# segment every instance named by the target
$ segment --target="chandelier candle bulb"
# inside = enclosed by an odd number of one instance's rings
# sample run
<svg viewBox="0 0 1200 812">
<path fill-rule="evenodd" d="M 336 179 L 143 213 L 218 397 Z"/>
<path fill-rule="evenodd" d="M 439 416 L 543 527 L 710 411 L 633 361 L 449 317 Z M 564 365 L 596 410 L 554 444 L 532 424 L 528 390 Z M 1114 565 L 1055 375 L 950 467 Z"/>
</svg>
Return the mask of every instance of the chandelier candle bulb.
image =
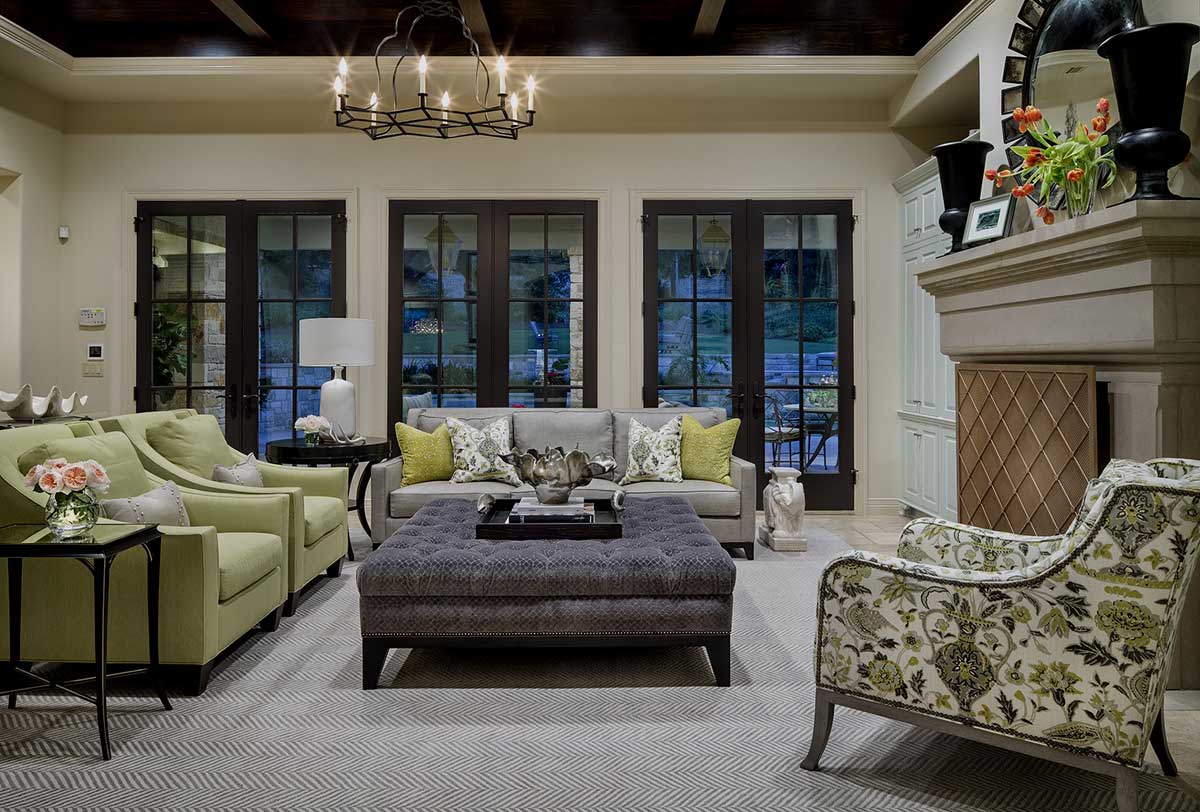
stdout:
<svg viewBox="0 0 1200 812">
<path fill-rule="evenodd" d="M 530 74 L 527 78 L 526 86 L 527 100 L 526 108 L 531 114 L 534 110 L 534 79 Z"/>
<path fill-rule="evenodd" d="M 373 92 L 370 97 L 371 119 L 371 124 L 374 126 L 377 122 L 376 111 L 378 108 L 378 98 L 377 94 Z"/>
<path fill-rule="evenodd" d="M 442 108 L 441 119 L 443 123 L 448 123 L 448 111 L 450 104 L 450 98 L 448 92 L 443 92 L 441 100 Z"/>
<path fill-rule="evenodd" d="M 339 74 L 334 81 L 335 103 L 335 110 L 344 110 L 344 84 L 341 76 Z"/>
<path fill-rule="evenodd" d="M 500 56 L 497 61 L 496 67 L 498 75 L 499 87 L 499 95 L 505 95 L 506 91 L 506 61 L 504 57 Z"/>
<path fill-rule="evenodd" d="M 426 57 L 422 55 L 419 60 L 418 66 L 419 76 L 419 94 L 424 95 L 427 93 L 426 82 L 426 77 L 428 65 Z"/>
<path fill-rule="evenodd" d="M 512 96 L 512 115 L 513 123 L 515 126 L 519 117 L 520 97 L 518 92 L 514 92 Z"/>
<path fill-rule="evenodd" d="M 338 77 L 341 81 L 344 93 L 348 95 L 349 91 L 348 74 L 348 63 L 344 57 L 339 59 L 338 68 Z"/>
</svg>

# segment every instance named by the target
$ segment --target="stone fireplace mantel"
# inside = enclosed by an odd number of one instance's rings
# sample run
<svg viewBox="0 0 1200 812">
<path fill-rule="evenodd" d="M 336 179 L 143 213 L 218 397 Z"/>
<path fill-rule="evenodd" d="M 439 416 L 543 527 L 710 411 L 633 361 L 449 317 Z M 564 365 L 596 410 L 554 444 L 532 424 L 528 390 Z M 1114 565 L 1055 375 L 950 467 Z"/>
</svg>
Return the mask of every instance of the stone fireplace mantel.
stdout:
<svg viewBox="0 0 1200 812">
<path fill-rule="evenodd" d="M 917 284 L 934 297 L 942 352 L 956 362 L 1019 364 L 1081 364 L 1095 367 L 1096 380 L 1107 384 L 1112 456 L 1139 459 L 1166 456 L 1200 457 L 1200 201 L 1135 201 L 949 255 L 918 267 Z M 1181 634 L 1172 681 L 1174 687 L 1200 688 L 1200 623 L 1187 623 Z M 1189 592 L 1187 616 L 1200 619 L 1200 579 Z"/>
</svg>

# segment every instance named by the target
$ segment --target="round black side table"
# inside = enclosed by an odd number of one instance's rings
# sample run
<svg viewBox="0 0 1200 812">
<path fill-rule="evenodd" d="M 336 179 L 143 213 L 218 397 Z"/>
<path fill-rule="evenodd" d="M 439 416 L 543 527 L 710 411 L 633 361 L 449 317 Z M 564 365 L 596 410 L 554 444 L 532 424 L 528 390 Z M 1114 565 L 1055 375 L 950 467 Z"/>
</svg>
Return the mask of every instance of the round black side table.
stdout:
<svg viewBox="0 0 1200 812">
<path fill-rule="evenodd" d="M 373 465 L 389 458 L 389 440 L 378 437 L 367 437 L 364 444 L 320 444 L 313 446 L 307 445 L 303 439 L 290 439 L 271 441 L 266 444 L 267 461 L 275 464 L 315 466 L 319 465 L 346 466 L 349 470 L 348 487 L 352 486 L 354 473 L 359 463 L 366 466 L 360 478 L 355 498 L 348 508 L 356 511 L 362 527 L 369 537 L 372 532 L 365 511 L 365 496 Z M 354 561 L 354 555 L 348 540 L 348 558 Z"/>
</svg>

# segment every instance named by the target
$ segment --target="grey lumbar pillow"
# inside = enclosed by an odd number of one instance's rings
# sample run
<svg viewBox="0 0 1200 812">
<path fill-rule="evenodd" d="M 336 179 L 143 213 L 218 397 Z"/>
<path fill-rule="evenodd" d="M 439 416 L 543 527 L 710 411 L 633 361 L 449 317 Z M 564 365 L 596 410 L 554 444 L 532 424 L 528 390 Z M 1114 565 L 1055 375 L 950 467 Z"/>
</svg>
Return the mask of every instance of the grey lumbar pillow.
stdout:
<svg viewBox="0 0 1200 812">
<path fill-rule="evenodd" d="M 172 481 L 167 481 L 162 485 L 146 493 L 136 497 L 101 500 L 101 508 L 105 517 L 119 522 L 186 527 L 190 526 L 190 520 L 182 500 L 182 496 L 177 484 Z"/>
<path fill-rule="evenodd" d="M 264 482 L 257 466 L 257 461 L 254 454 L 248 454 L 244 459 L 232 466 L 214 465 L 212 479 L 217 482 L 240 485 L 250 487 L 264 487 Z"/>
</svg>

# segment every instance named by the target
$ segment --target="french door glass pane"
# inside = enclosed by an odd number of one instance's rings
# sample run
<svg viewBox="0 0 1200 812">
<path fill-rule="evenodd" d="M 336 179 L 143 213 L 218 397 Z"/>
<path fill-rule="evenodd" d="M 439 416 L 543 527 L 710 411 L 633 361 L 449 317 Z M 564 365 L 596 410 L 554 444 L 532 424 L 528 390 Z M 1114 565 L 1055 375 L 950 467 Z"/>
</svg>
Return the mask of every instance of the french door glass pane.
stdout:
<svg viewBox="0 0 1200 812">
<path fill-rule="evenodd" d="M 837 282 L 838 278 L 837 216 L 829 213 L 824 215 L 804 215 L 802 220 L 803 230 L 803 294 L 805 298 L 836 298 L 838 294 Z"/>
<path fill-rule="evenodd" d="M 433 214 L 406 214 L 402 219 L 404 234 L 404 302 L 402 336 L 402 373 L 403 397 L 430 394 L 436 406 L 473 405 L 476 401 L 479 332 L 478 305 L 478 280 L 479 222 L 476 214 Z"/>
<path fill-rule="evenodd" d="M 293 217 L 286 215 L 258 216 L 257 238 L 259 297 L 265 299 L 290 299 L 293 295 L 294 261 L 293 252 Z"/>
<path fill-rule="evenodd" d="M 804 370 L 804 383 L 808 385 L 837 385 L 838 309 L 837 302 L 819 302 L 805 301 L 803 307 L 804 341 L 803 348 Z"/>
<path fill-rule="evenodd" d="M 657 220 L 658 239 L 657 372 L 660 399 L 677 404 L 715 406 L 729 410 L 732 404 L 730 397 L 733 378 L 732 215 L 718 213 L 695 215 L 658 215 Z"/>
<path fill-rule="evenodd" d="M 152 217 L 150 271 L 152 275 L 150 341 L 152 405 L 153 409 L 195 408 L 204 413 L 215 414 L 223 426 L 225 415 L 224 389 L 226 378 L 226 218 L 222 215 L 171 215 Z"/>
<path fill-rule="evenodd" d="M 295 333 L 294 316 L 294 305 L 290 302 L 262 302 L 259 307 L 259 386 L 289 386 L 293 384 L 292 374 L 295 357 L 293 338 Z"/>
<path fill-rule="evenodd" d="M 296 219 L 298 284 L 297 294 L 300 299 L 332 299 L 333 288 L 332 222 L 328 215 L 299 215 Z"/>
</svg>

